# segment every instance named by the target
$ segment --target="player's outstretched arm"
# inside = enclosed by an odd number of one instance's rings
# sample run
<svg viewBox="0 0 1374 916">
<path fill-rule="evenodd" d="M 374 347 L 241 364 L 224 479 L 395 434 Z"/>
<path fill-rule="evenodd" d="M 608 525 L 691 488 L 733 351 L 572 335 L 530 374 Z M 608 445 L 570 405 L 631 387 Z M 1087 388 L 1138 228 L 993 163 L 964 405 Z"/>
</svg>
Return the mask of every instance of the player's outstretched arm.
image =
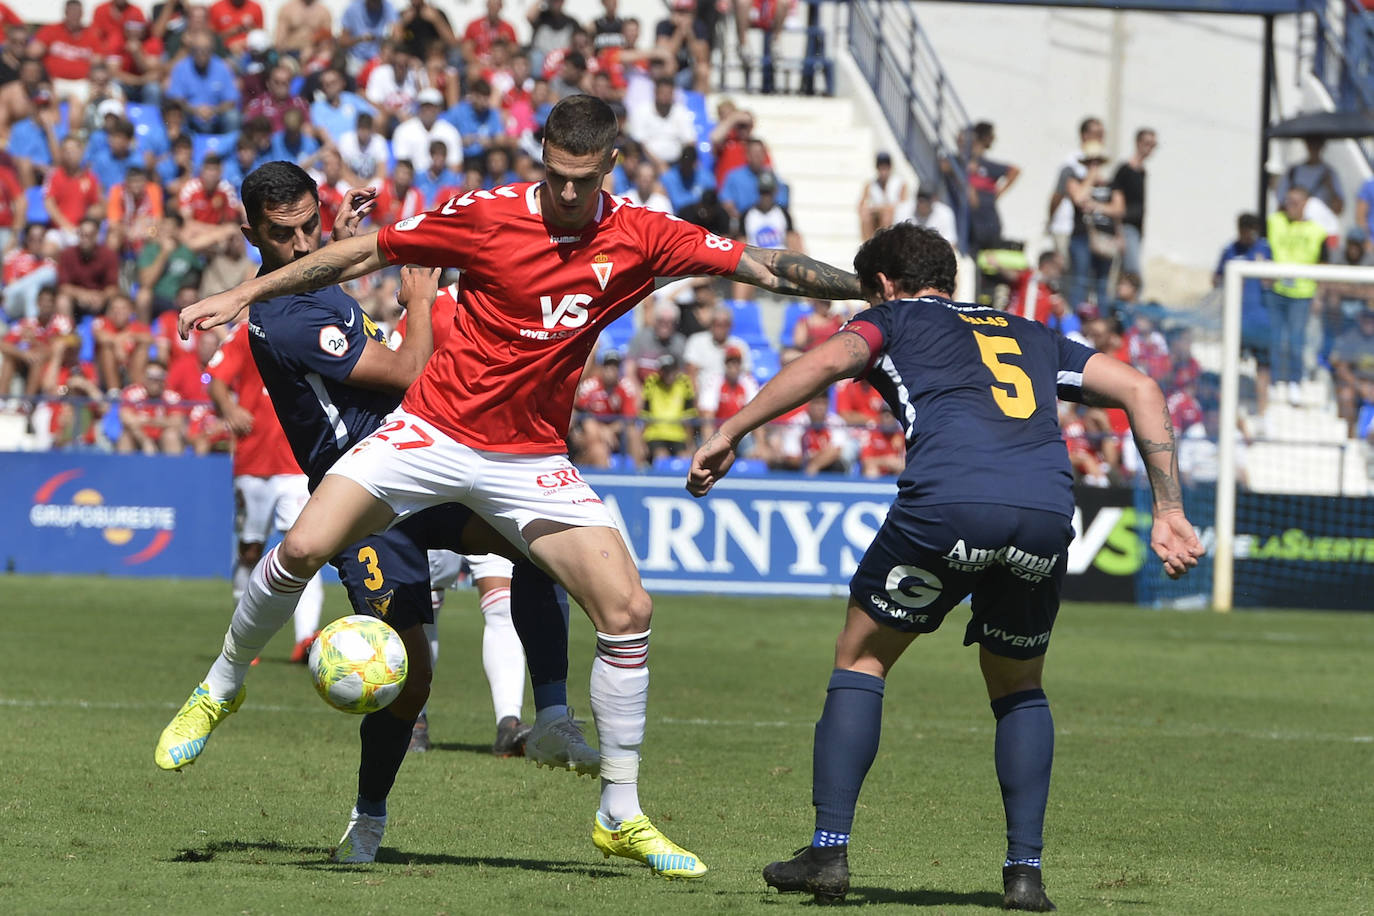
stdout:
<svg viewBox="0 0 1374 916">
<path fill-rule="evenodd" d="M 248 280 L 232 289 L 199 301 L 181 311 L 178 317 L 178 326 L 181 337 L 188 340 L 192 328 L 210 328 L 230 323 L 251 304 L 278 296 L 313 291 L 365 275 L 388 265 L 388 260 L 378 247 L 376 232 L 329 245 L 269 273 Z"/>
<path fill-rule="evenodd" d="M 1205 551 L 1184 511 L 1177 457 L 1176 438 L 1162 391 L 1152 379 L 1127 364 L 1099 352 L 1088 359 L 1083 372 L 1084 402 L 1098 406 L 1119 407 L 1126 410 L 1136 444 L 1145 462 L 1153 498 L 1153 517 L 1151 546 L 1164 564 L 1166 573 L 1173 579 L 1181 576 L 1194 566 Z"/>
<path fill-rule="evenodd" d="M 784 249 L 765 249 L 752 246 L 746 246 L 735 272 L 730 275 L 731 279 L 782 294 L 825 299 L 864 299 L 857 276 L 797 252 Z"/>
<path fill-rule="evenodd" d="M 809 401 L 839 379 L 853 377 L 867 366 L 871 353 L 868 343 L 857 333 L 842 331 L 781 369 L 742 410 L 724 422 L 694 454 L 687 482 L 687 490 L 696 497 L 704 496 L 715 483 L 727 473 L 734 460 L 736 448 L 745 435 L 788 411 Z"/>
</svg>

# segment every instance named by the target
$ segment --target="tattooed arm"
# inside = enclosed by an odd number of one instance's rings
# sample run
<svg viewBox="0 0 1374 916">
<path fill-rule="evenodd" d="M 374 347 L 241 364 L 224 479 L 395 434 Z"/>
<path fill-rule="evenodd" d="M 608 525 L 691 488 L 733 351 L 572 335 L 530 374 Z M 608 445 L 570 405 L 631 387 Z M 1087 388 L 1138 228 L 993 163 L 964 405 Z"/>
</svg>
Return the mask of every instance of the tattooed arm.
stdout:
<svg viewBox="0 0 1374 916">
<path fill-rule="evenodd" d="M 738 266 L 731 279 L 782 294 L 824 299 L 864 299 L 857 276 L 794 251 L 746 246 Z"/>
<path fill-rule="evenodd" d="M 695 496 L 701 497 L 728 471 L 734 460 L 734 450 L 742 438 L 753 430 L 822 393 L 837 380 L 854 377 L 866 367 L 872 355 L 868 343 L 858 333 L 842 331 L 782 368 L 741 411 L 724 422 L 694 454 L 686 488 Z"/>
<path fill-rule="evenodd" d="M 378 247 L 376 233 L 371 233 L 331 244 L 271 272 L 251 279 L 228 291 L 209 297 L 183 309 L 178 318 L 180 333 L 185 340 L 194 327 L 209 328 L 229 323 L 251 304 L 278 296 L 317 290 L 365 275 L 386 266 L 389 262 Z"/>
<path fill-rule="evenodd" d="M 1153 523 L 1151 545 L 1164 564 L 1166 573 L 1176 578 L 1195 565 L 1204 551 L 1184 513 L 1175 434 L 1163 394 L 1154 381 L 1129 365 L 1099 352 L 1089 358 L 1083 373 L 1084 402 L 1093 406 L 1120 407 L 1127 413 L 1136 444 L 1144 460 L 1153 497 Z"/>
</svg>

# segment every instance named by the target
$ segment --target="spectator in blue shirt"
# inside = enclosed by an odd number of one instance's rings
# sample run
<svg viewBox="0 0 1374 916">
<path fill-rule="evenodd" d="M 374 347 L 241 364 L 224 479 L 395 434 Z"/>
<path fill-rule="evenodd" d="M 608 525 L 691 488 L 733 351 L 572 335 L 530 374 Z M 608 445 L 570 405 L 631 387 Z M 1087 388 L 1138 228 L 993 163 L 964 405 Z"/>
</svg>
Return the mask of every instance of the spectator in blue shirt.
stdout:
<svg viewBox="0 0 1374 916">
<path fill-rule="evenodd" d="M 442 140 L 431 141 L 429 148 L 430 158 L 429 168 L 416 172 L 412 185 L 421 193 L 426 210 L 435 206 L 440 190 L 447 188 L 456 190 L 463 184 L 461 176 L 447 166 L 447 146 Z"/>
<path fill-rule="evenodd" d="M 354 129 L 358 114 L 366 113 L 375 117 L 377 110 L 361 96 L 346 90 L 346 78 L 340 71 L 331 68 L 321 73 L 320 86 L 323 97 L 313 102 L 310 109 L 311 122 L 318 131 L 335 142 L 346 133 Z"/>
<path fill-rule="evenodd" d="M 1257 407 L 1260 413 L 1265 412 L 1271 376 L 1270 342 L 1271 336 L 1269 315 L 1265 305 L 1262 280 L 1252 277 L 1244 279 L 1242 289 L 1242 324 L 1241 337 L 1242 349 L 1255 357 L 1257 365 L 1256 374 Z M 1226 263 L 1231 260 L 1272 261 L 1272 252 L 1266 239 L 1260 237 L 1261 222 L 1255 214 L 1243 213 L 1237 219 L 1237 238 L 1222 251 L 1213 280 L 1214 286 L 1220 286 L 1223 280 Z"/>
<path fill-rule="evenodd" d="M 299 164 L 314 154 L 320 147 L 320 143 L 312 136 L 304 130 L 304 115 L 299 109 L 290 109 L 283 114 L 283 131 L 272 135 L 269 157 L 269 161 L 283 160 Z"/>
<path fill-rule="evenodd" d="M 223 159 L 222 163 L 223 179 L 230 183 L 237 192 L 246 176 L 252 172 L 258 165 L 258 150 L 252 137 L 241 135 L 236 142 L 234 155 Z"/>
<path fill-rule="evenodd" d="M 102 190 L 107 192 L 115 185 L 123 181 L 130 167 L 147 165 L 145 156 L 135 148 L 133 127 L 126 121 L 117 121 L 109 131 L 104 131 L 104 141 L 98 143 L 88 142 L 85 163 L 96 177 Z"/>
<path fill-rule="evenodd" d="M 486 80 L 478 79 L 473 81 L 463 99 L 443 114 L 442 118 L 452 124 L 462 136 L 464 158 L 481 158 L 492 145 L 507 145 L 511 138 L 507 135 L 501 113 L 491 105 L 492 88 Z"/>
<path fill-rule="evenodd" d="M 395 8 L 386 0 L 354 0 L 344 10 L 340 22 L 339 45 L 344 48 L 355 65 L 360 67 L 379 55 L 379 42 L 389 37 L 398 18 Z"/>
<path fill-rule="evenodd" d="M 166 97 L 183 103 L 187 109 L 190 124 L 194 130 L 209 133 L 224 133 L 237 129 L 240 121 L 239 105 L 240 95 L 233 73 L 224 61 L 214 56 L 211 36 L 204 32 L 195 32 L 186 38 L 185 42 L 191 53 L 173 67 L 170 73 Z"/>
<path fill-rule="evenodd" d="M 511 167 L 511 156 L 504 147 L 494 147 L 489 150 L 483 163 L 484 173 L 483 186 L 489 189 L 517 183 L 521 180 L 519 176 Z"/>
<path fill-rule="evenodd" d="M 746 151 L 746 163 L 732 170 L 725 175 L 720 188 L 720 202 L 736 221 L 757 202 L 759 197 L 758 180 L 760 175 L 773 172 L 767 164 L 767 149 L 762 140 L 750 139 Z M 778 205 L 787 208 L 789 199 L 788 186 L 778 179 L 775 200 Z"/>
<path fill-rule="evenodd" d="M 157 162 L 155 170 L 158 183 L 163 186 L 171 197 L 175 197 L 184 181 L 193 176 L 193 144 L 189 135 L 183 134 L 174 140 L 169 154 Z"/>
<path fill-rule="evenodd" d="M 660 176 L 660 181 L 672 205 L 675 214 L 679 214 L 699 202 L 703 191 L 716 188 L 713 172 L 701 163 L 695 146 L 689 145 L 684 147 L 680 159 Z"/>
</svg>

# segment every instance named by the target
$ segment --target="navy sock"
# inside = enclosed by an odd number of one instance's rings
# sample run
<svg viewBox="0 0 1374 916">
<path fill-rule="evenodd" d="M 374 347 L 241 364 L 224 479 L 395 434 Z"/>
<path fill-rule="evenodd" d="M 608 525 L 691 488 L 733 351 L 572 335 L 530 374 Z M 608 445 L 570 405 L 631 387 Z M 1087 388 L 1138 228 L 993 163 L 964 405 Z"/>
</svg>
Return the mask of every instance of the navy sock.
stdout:
<svg viewBox="0 0 1374 916">
<path fill-rule="evenodd" d="M 415 719 L 401 719 L 384 709 L 365 716 L 360 725 L 361 752 L 358 776 L 358 796 L 356 807 L 360 813 L 382 818 L 386 813 L 386 800 L 406 755 Z"/>
<path fill-rule="evenodd" d="M 1007 864 L 1032 864 L 1038 867 L 1043 846 L 1043 825 L 1050 783 L 1054 743 L 1054 727 L 1048 701 L 1043 690 L 1033 689 L 1008 695 L 991 702 L 991 708 L 997 720 L 995 743 L 995 764 L 1003 798 L 1007 827 Z"/>
<path fill-rule="evenodd" d="M 857 798 L 863 782 L 875 758 L 880 736 L 884 682 L 881 678 L 845 669 L 837 669 L 832 672 L 823 713 L 815 728 L 813 759 L 813 804 L 816 809 L 816 831 L 847 836 L 851 830 Z"/>
<path fill-rule="evenodd" d="M 511 607 L 512 621 L 523 646 L 530 675 L 536 711 L 550 705 L 567 705 L 568 641 L 569 613 L 566 592 L 531 561 L 514 563 L 511 590 Z"/>
</svg>

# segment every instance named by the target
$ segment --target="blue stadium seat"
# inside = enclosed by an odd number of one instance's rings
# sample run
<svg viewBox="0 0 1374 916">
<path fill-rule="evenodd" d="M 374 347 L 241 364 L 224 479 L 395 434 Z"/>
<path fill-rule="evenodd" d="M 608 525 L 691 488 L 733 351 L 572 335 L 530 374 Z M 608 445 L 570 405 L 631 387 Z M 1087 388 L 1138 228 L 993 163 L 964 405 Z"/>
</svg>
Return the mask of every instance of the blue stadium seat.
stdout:
<svg viewBox="0 0 1374 916">
<path fill-rule="evenodd" d="M 49 225 L 51 221 L 44 204 L 43 188 L 41 184 L 30 188 L 26 191 L 27 205 L 27 222 L 45 225 Z"/>
<path fill-rule="evenodd" d="M 652 466 L 654 471 L 675 474 L 685 474 L 690 466 L 690 456 L 666 456 L 655 459 Z"/>
<path fill-rule="evenodd" d="M 634 462 L 630 456 L 622 454 L 612 454 L 610 457 L 610 467 L 605 470 L 613 472 L 632 472 L 636 470 Z"/>
<path fill-rule="evenodd" d="M 205 156 L 212 153 L 217 154 L 224 158 L 233 156 L 238 137 L 237 130 L 220 134 L 206 134 L 192 133 L 192 142 L 193 166 L 198 171 Z"/>
<path fill-rule="evenodd" d="M 784 348 L 792 346 L 795 326 L 805 314 L 811 310 L 811 306 L 807 303 L 799 301 L 793 301 L 786 306 L 783 319 L 779 342 L 780 347 Z"/>
<path fill-rule="evenodd" d="M 94 317 L 90 315 L 85 315 L 77 326 L 77 332 L 80 343 L 78 358 L 81 362 L 91 363 L 95 362 L 95 341 L 93 331 L 93 323 Z"/>
<path fill-rule="evenodd" d="M 768 474 L 768 468 L 766 462 L 756 459 L 741 458 L 736 460 L 730 469 L 730 473 L 734 476 L 761 476 Z"/>
<path fill-rule="evenodd" d="M 117 442 L 123 430 L 120 411 L 117 407 L 107 411 L 100 421 L 102 434 L 112 443 Z"/>
<path fill-rule="evenodd" d="M 634 316 L 635 311 L 631 310 L 615 319 L 603 329 L 600 344 L 600 349 L 614 349 L 623 351 L 636 331 Z"/>
<path fill-rule="evenodd" d="M 733 300 L 725 300 L 733 312 L 733 333 L 742 339 L 752 348 L 770 346 L 762 328 L 761 310 L 757 301 L 751 300 Z"/>
<path fill-rule="evenodd" d="M 708 110 L 705 95 L 692 90 L 684 90 L 682 94 L 685 106 L 692 114 L 699 133 L 704 125 L 708 133 L 712 124 L 712 119 Z"/>
<path fill-rule="evenodd" d="M 699 164 L 709 172 L 714 172 L 714 157 L 708 137 L 700 137 L 697 146 L 698 160 Z"/>
<path fill-rule="evenodd" d="M 756 347 L 751 349 L 751 356 L 753 364 L 753 373 L 757 381 L 762 384 L 777 374 L 781 366 L 778 352 L 769 347 Z"/>
<path fill-rule="evenodd" d="M 126 108 L 126 116 L 134 128 L 136 137 L 147 148 L 154 151 L 165 150 L 168 145 L 162 114 L 159 106 L 140 103 L 127 103 Z"/>
</svg>

